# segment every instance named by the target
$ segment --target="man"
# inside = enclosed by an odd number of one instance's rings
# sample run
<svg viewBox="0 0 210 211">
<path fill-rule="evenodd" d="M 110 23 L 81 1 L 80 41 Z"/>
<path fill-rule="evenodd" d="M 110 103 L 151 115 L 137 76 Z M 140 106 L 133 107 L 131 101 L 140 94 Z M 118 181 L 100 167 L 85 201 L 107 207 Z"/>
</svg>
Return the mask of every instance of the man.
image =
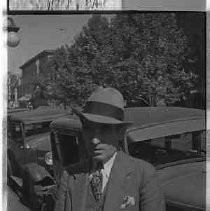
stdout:
<svg viewBox="0 0 210 211">
<path fill-rule="evenodd" d="M 75 112 L 81 119 L 83 130 L 83 136 L 90 159 L 82 163 L 67 168 L 62 177 L 58 192 L 58 198 L 56 202 L 55 210 L 62 211 L 87 211 L 92 210 L 99 211 L 115 211 L 119 210 L 148 211 L 161 211 L 165 210 L 164 200 L 162 195 L 159 190 L 157 178 L 155 171 L 152 165 L 142 160 L 133 158 L 121 151 L 117 151 L 119 142 L 123 140 L 126 129 L 131 123 L 124 121 L 124 100 L 122 94 L 114 88 L 100 88 L 90 96 L 85 105 L 83 112 L 75 110 Z"/>
</svg>

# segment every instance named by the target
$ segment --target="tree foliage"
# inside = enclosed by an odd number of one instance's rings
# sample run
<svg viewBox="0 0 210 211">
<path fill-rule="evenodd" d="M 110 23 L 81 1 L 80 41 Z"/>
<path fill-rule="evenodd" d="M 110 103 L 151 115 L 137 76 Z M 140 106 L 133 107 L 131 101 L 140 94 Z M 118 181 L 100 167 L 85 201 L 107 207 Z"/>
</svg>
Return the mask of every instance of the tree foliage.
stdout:
<svg viewBox="0 0 210 211">
<path fill-rule="evenodd" d="M 80 10 L 100 10 L 108 8 L 113 8 L 114 2 L 115 4 L 114 0 L 110 2 L 105 1 L 101 0 L 35 0 L 10 0 L 9 3 L 9 8 L 12 10 L 25 10 L 23 9 L 32 10 Z"/>
<path fill-rule="evenodd" d="M 7 82 L 8 90 L 8 94 L 10 95 L 8 99 L 12 98 L 12 100 L 14 100 L 14 96 L 16 91 L 14 90 L 18 90 L 20 85 L 20 77 L 19 75 L 14 73 L 8 72 Z"/>
<path fill-rule="evenodd" d="M 190 50 L 188 44 L 188 40 L 183 31 L 178 27 L 175 13 L 140 13 L 138 14 L 119 14 L 114 16 L 110 19 L 100 15 L 93 15 L 77 36 L 71 46 L 63 46 L 57 50 L 53 60 L 44 67 L 46 76 L 41 78 L 45 78 L 40 84 L 44 85 L 48 97 L 67 103 L 75 103 L 81 105 L 93 89 L 98 86 L 102 86 L 106 87 L 111 86 L 116 88 L 121 91 L 125 98 L 128 106 L 134 106 L 145 105 L 154 106 L 162 104 L 171 104 L 189 96 L 190 91 L 195 86 L 196 78 L 191 69 L 187 69 L 189 63 L 195 62 L 189 55 Z"/>
<path fill-rule="evenodd" d="M 8 83 L 7 83 L 11 92 L 13 93 L 15 88 L 18 88 L 19 86 L 19 76 L 16 74 L 10 72 L 9 71 L 8 76 L 7 80 L 8 78 Z"/>
</svg>

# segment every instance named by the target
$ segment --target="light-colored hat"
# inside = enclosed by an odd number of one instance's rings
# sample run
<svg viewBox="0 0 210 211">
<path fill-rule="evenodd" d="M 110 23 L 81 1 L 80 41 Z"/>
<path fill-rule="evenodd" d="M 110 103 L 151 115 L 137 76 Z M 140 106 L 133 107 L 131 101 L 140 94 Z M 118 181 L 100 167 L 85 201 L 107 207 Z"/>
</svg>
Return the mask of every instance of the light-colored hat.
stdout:
<svg viewBox="0 0 210 211">
<path fill-rule="evenodd" d="M 117 90 L 113 88 L 102 88 L 100 87 L 94 92 L 92 94 L 88 99 L 84 107 L 83 112 L 79 111 L 80 110 L 73 109 L 74 112 L 82 119 L 84 119 L 88 121 L 101 124 L 120 125 L 129 125 L 132 123 L 130 122 L 125 122 L 124 119 L 124 106 L 125 104 L 124 99 L 121 93 Z"/>
</svg>

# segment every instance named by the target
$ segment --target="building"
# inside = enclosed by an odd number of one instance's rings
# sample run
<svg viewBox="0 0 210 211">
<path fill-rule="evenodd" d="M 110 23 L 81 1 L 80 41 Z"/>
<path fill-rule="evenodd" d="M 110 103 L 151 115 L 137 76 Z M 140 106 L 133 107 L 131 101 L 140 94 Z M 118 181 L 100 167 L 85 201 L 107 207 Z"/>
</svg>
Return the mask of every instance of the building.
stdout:
<svg viewBox="0 0 210 211">
<path fill-rule="evenodd" d="M 44 71 L 40 69 L 41 65 L 47 62 L 53 56 L 54 52 L 54 50 L 44 50 L 35 56 L 30 59 L 19 68 L 22 70 L 21 87 L 21 95 L 23 96 L 27 95 L 31 95 L 34 91 L 36 89 L 35 85 L 38 77 L 41 71 Z"/>
<path fill-rule="evenodd" d="M 22 70 L 22 74 L 20 91 L 21 97 L 19 100 L 20 101 L 29 101 L 32 96 L 34 92 L 37 88 L 37 79 L 38 79 L 41 72 L 44 71 L 42 67 L 43 65 L 53 57 L 55 51 L 53 50 L 44 50 L 30 59 L 19 68 Z"/>
</svg>

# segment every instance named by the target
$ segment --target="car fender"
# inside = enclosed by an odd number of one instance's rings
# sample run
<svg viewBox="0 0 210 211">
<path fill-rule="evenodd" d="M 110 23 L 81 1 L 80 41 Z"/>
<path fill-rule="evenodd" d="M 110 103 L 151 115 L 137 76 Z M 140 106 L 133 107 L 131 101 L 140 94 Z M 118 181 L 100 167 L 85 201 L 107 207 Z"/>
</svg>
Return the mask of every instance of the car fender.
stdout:
<svg viewBox="0 0 210 211">
<path fill-rule="evenodd" d="M 55 186 L 55 182 L 53 178 L 47 171 L 44 167 L 41 166 L 36 163 L 29 163 L 24 166 L 23 173 L 23 181 L 22 192 L 25 200 L 29 202 L 30 206 L 33 210 L 41 210 L 41 206 L 46 204 L 47 203 L 54 203 L 54 195 Z M 48 209 L 52 211 L 52 208 Z M 48 206 L 48 205 L 49 204 L 45 205 Z"/>
<path fill-rule="evenodd" d="M 25 176 L 26 181 L 27 180 L 31 180 L 32 183 L 37 184 L 41 183 L 42 182 L 47 179 L 51 183 L 50 185 L 54 184 L 54 180 L 53 178 L 45 168 L 41 166 L 36 163 L 29 163 L 24 165 L 23 176 L 23 180 Z"/>
</svg>

